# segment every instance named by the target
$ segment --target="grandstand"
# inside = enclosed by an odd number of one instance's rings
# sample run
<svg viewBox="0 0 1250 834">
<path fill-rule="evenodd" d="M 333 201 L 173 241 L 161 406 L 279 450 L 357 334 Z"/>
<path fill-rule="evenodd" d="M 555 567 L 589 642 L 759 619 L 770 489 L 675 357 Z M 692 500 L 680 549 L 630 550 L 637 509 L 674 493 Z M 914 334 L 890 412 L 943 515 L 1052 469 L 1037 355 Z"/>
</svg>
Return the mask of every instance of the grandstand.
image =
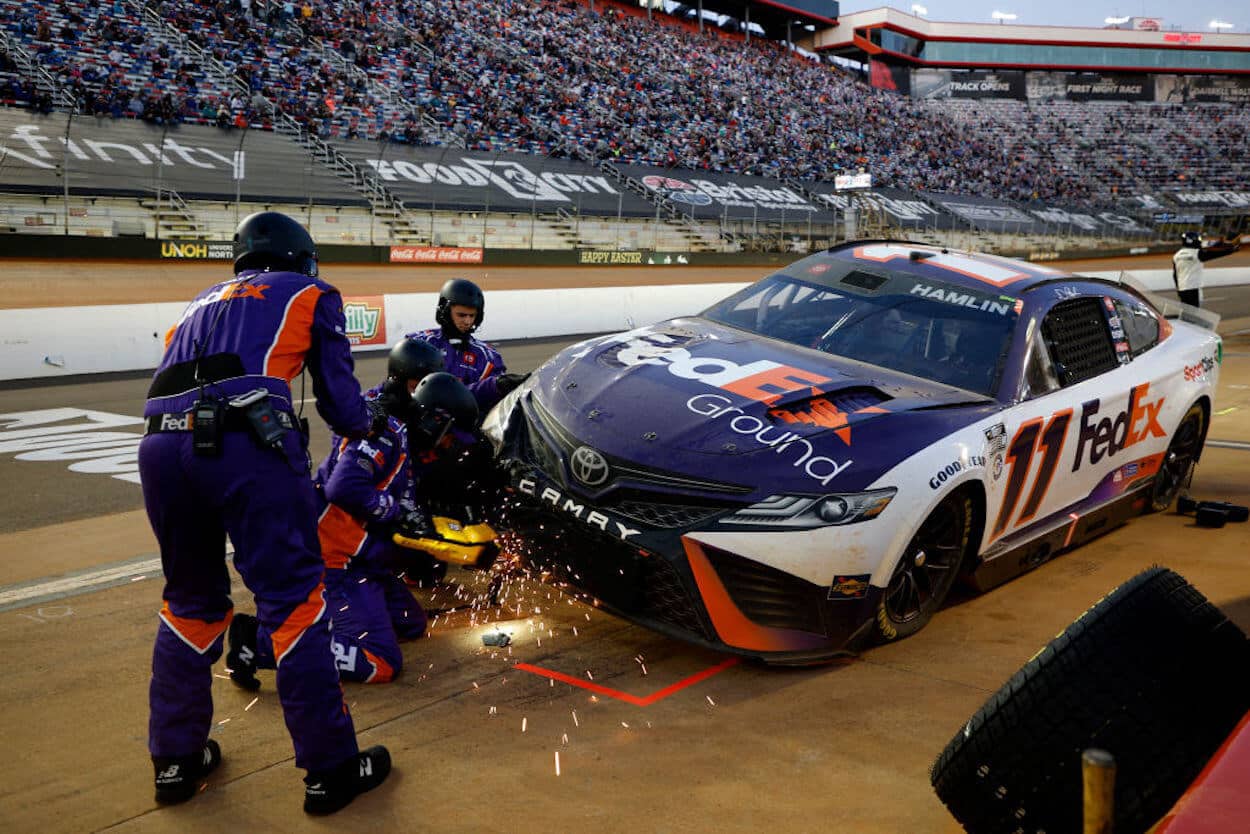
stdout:
<svg viewBox="0 0 1250 834">
<path fill-rule="evenodd" d="M 703 26 L 679 7 L 672 14 L 601 1 L 444 0 L 260 2 L 174 0 L 30 3 L 0 0 L 0 189 L 7 193 L 0 231 L 214 240 L 228 238 L 235 216 L 273 205 L 307 217 L 320 239 L 348 244 L 414 243 L 478 248 L 637 248 L 679 251 L 808 248 L 863 232 L 906 234 L 1016 252 L 1090 246 L 1090 240 L 1148 244 L 1159 226 L 1245 213 L 1250 117 L 1243 94 L 1250 69 L 1250 37 L 1221 34 L 1219 43 L 1168 45 L 1172 53 L 1214 53 L 1222 63 L 1217 84 L 1181 66 L 1114 66 L 1115 79 L 1143 78 L 1150 102 L 1066 93 L 1069 70 L 1058 64 L 1018 64 L 988 76 L 983 55 L 948 51 L 977 42 L 974 24 L 934 24 L 885 9 L 837 18 L 836 3 L 780 13 L 774 3 L 749 4 L 766 36 Z M 1107 39 L 1141 37 L 1072 30 L 1084 49 L 1107 51 Z M 855 59 L 872 71 L 861 74 L 830 62 L 833 55 Z M 870 177 L 870 190 L 844 191 L 842 179 Z M 998 50 L 1031 45 L 1017 42 L 998 33 Z M 802 22 L 796 49 L 790 17 Z"/>
</svg>

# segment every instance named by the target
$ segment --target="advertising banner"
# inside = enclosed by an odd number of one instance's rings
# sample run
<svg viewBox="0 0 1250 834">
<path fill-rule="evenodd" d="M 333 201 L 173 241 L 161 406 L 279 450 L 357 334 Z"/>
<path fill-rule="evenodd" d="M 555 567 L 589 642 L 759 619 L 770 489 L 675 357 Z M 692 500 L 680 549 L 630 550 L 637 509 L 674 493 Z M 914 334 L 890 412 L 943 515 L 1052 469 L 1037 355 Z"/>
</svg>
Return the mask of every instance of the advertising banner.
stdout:
<svg viewBox="0 0 1250 834">
<path fill-rule="evenodd" d="M 386 340 L 385 305 L 383 296 L 343 296 L 343 307 L 346 324 L 346 335 L 353 346 L 385 345 Z"/>
<path fill-rule="evenodd" d="M 479 264 L 483 262 L 484 252 L 483 248 L 471 248 L 420 246 L 390 246 L 389 261 L 393 263 L 408 263 L 421 264 L 450 263 L 454 264 L 467 263 Z"/>
<path fill-rule="evenodd" d="M 1153 101 L 1155 97 L 1155 83 L 1145 75 L 1127 74 L 1093 73 L 1069 73 L 1065 83 L 1065 98 L 1070 101 L 1080 102 L 1091 101 Z"/>
<path fill-rule="evenodd" d="M 133 120 L 32 113 L 21 109 L 0 108 L 0 145 L 5 151 L 0 169 L 0 186 L 13 190 L 60 193 L 67 184 L 61 172 L 67 172 L 70 192 L 145 196 L 155 193 L 156 187 L 175 191 L 186 199 L 247 200 L 265 202 L 314 202 L 339 205 L 364 204 L 364 199 L 293 142 L 280 135 L 258 130 L 240 131 L 193 125 L 174 126 L 168 129 Z"/>
<path fill-rule="evenodd" d="M 1156 101 L 1166 103 L 1188 103 L 1192 102 L 1213 103 L 1224 103 L 1244 106 L 1250 103 L 1250 77 L 1242 76 L 1223 76 L 1157 75 L 1154 79 Z"/>
<path fill-rule="evenodd" d="M 832 222 L 833 218 L 793 189 L 778 181 L 755 176 L 737 176 L 727 173 L 626 166 L 629 176 L 639 179 L 649 191 L 666 197 L 697 218 L 751 219 L 773 221 L 806 222 L 809 217 L 815 222 Z"/>
<path fill-rule="evenodd" d="M 871 188 L 872 184 L 872 175 L 868 173 L 845 175 L 835 176 L 834 184 L 836 189 L 841 190 L 850 189 Z"/>
<path fill-rule="evenodd" d="M 908 229 L 949 229 L 966 227 L 950 214 L 940 210 L 911 192 L 892 188 L 877 188 L 867 191 L 838 191 L 832 183 L 808 183 L 808 188 L 828 207 L 844 214 L 848 212 L 880 213 L 891 226 Z"/>
<path fill-rule="evenodd" d="M 994 232 L 1014 232 L 1043 233 L 1047 230 L 1044 221 L 1007 202 L 980 197 L 971 198 L 945 194 L 925 194 L 929 199 L 962 219 L 977 229 Z"/>
<path fill-rule="evenodd" d="M 164 259 L 199 260 L 234 260 L 233 242 L 175 241 L 159 241 L 160 257 Z"/>
<path fill-rule="evenodd" d="M 610 175 L 579 161 L 521 154 L 469 151 L 459 148 L 422 147 L 353 140 L 336 140 L 334 145 L 352 161 L 373 171 L 384 186 L 413 209 L 553 213 L 558 210 L 601 216 L 654 216 L 656 207 L 637 195 L 622 189 Z"/>
<path fill-rule="evenodd" d="M 909 67 L 890 64 L 874 59 L 870 61 L 870 71 L 869 78 L 871 86 L 899 93 L 901 95 L 909 95 L 911 91 L 911 71 Z"/>
<path fill-rule="evenodd" d="M 958 71 L 939 69 L 918 69 L 911 72 L 911 87 L 913 96 L 919 98 L 1006 99 L 1023 100 L 1026 96 L 1025 72 L 1012 70 L 998 71 Z"/>
</svg>

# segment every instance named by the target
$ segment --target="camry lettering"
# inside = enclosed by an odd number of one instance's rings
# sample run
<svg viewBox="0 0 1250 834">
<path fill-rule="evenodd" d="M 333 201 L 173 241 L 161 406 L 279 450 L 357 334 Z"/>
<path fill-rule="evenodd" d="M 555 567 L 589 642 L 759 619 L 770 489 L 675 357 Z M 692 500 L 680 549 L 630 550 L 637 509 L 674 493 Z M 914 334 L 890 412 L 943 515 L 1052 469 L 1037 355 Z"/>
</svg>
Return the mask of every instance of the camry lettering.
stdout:
<svg viewBox="0 0 1250 834">
<path fill-rule="evenodd" d="M 560 510 L 610 535 L 614 535 L 623 541 L 627 541 L 632 537 L 640 534 L 641 530 L 630 528 L 594 509 L 586 513 L 587 505 L 579 503 L 550 487 L 543 487 L 540 492 L 537 482 L 532 478 L 527 477 L 519 479 L 517 489 L 524 494 L 549 503 L 556 509 Z"/>
<path fill-rule="evenodd" d="M 769 447 L 777 454 L 782 454 L 793 448 L 802 452 L 790 466 L 801 467 L 805 474 L 825 485 L 852 464 L 852 459 L 840 463 L 828 457 L 813 454 L 815 450 L 809 440 L 795 433 L 769 425 L 757 417 L 746 415 L 725 396 L 712 394 L 701 394 L 687 400 L 687 408 L 694 413 L 714 420 L 735 413 L 739 414 L 727 422 L 729 429 L 737 434 L 750 437 L 762 446 Z"/>
<path fill-rule="evenodd" d="M 1166 398 L 1162 396 L 1153 402 L 1144 402 L 1149 392 L 1149 382 L 1131 388 L 1127 408 L 1114 417 L 1106 417 L 1096 420 L 1101 401 L 1097 399 L 1083 403 L 1077 449 L 1072 471 L 1077 471 L 1086 459 L 1086 447 L 1089 447 L 1088 458 L 1089 464 L 1097 464 L 1104 456 L 1110 458 L 1122 450 L 1151 437 L 1163 438 L 1167 435 L 1157 420 Z"/>
<path fill-rule="evenodd" d="M 946 289 L 924 284 L 915 284 L 909 293 L 924 297 L 931 300 L 941 301 L 959 306 L 1005 315 L 1012 311 L 1012 304 L 981 297 L 967 293 L 962 293 L 952 289 Z"/>
</svg>

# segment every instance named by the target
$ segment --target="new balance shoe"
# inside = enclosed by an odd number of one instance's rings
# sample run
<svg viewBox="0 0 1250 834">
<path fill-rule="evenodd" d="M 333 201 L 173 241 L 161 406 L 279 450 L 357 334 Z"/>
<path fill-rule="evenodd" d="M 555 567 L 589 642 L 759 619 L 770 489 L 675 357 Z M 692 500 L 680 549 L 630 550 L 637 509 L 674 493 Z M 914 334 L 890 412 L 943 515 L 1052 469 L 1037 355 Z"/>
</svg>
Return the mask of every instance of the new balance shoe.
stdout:
<svg viewBox="0 0 1250 834">
<path fill-rule="evenodd" d="M 225 660 L 231 680 L 239 687 L 248 691 L 257 691 L 261 685 L 256 675 L 256 658 L 258 627 L 257 617 L 245 614 L 235 614 L 228 629 L 228 649 Z"/>
<path fill-rule="evenodd" d="M 376 787 L 385 781 L 391 770 L 391 762 L 388 750 L 383 746 L 379 745 L 360 752 L 332 770 L 316 773 L 311 772 L 305 778 L 305 789 L 304 812 L 313 815 L 324 815 L 331 814 L 347 806 L 355 797 Z"/>
<path fill-rule="evenodd" d="M 216 741 L 209 739 L 200 754 L 183 757 L 152 757 L 155 773 L 155 802 L 162 804 L 174 804 L 186 802 L 196 794 L 203 779 L 218 767 L 222 759 L 220 748 Z"/>
</svg>

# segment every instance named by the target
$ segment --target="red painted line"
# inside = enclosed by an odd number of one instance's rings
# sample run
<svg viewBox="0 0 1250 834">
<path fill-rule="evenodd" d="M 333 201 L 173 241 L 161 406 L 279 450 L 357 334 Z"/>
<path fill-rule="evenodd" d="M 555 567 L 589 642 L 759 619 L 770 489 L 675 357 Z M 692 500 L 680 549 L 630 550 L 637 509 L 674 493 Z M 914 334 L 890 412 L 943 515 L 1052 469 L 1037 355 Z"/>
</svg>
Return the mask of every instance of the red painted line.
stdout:
<svg viewBox="0 0 1250 834">
<path fill-rule="evenodd" d="M 515 668 L 613 698 L 640 707 L 646 707 L 679 691 L 702 681 L 741 662 L 739 657 L 731 657 L 713 666 L 694 674 L 645 697 L 641 697 L 552 670 L 526 663 L 515 663 Z"/>
</svg>

